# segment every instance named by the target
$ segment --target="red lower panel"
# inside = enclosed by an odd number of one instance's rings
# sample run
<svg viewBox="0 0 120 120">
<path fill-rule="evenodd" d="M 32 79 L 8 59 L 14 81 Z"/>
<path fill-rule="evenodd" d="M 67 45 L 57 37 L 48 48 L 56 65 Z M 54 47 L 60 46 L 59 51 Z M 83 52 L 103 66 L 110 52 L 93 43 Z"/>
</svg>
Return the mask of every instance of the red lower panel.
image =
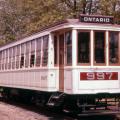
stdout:
<svg viewBox="0 0 120 120">
<path fill-rule="evenodd" d="M 118 80 L 118 72 L 81 72 L 80 75 L 80 80 Z"/>
</svg>

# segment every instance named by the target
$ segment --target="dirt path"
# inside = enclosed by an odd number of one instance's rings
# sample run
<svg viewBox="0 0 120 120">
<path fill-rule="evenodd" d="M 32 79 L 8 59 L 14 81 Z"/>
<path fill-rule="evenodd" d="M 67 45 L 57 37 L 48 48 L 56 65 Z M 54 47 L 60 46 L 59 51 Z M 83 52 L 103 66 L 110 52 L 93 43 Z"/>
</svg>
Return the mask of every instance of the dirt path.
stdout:
<svg viewBox="0 0 120 120">
<path fill-rule="evenodd" d="M 50 114 L 49 112 L 49 114 L 44 112 L 42 113 L 43 112 L 39 113 L 33 112 L 29 110 L 27 110 L 23 108 L 16 106 L 12 105 L 2 102 L 0 102 L 0 120 L 71 120 L 68 118 L 64 118 L 62 115 L 62 117 L 58 115 L 59 116 L 55 115 L 55 116 Z"/>
</svg>

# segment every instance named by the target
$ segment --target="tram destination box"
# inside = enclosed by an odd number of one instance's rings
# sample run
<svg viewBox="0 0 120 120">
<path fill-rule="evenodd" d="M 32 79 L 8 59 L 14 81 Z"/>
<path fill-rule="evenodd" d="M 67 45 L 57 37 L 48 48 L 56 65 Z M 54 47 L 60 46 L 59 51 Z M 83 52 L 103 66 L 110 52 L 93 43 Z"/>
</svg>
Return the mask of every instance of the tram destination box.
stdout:
<svg viewBox="0 0 120 120">
<path fill-rule="evenodd" d="M 80 22 L 91 23 L 95 23 L 108 24 L 113 24 L 114 22 L 114 17 L 112 16 L 103 16 L 89 15 L 82 15 L 84 14 L 80 15 L 79 20 L 80 18 Z"/>
</svg>

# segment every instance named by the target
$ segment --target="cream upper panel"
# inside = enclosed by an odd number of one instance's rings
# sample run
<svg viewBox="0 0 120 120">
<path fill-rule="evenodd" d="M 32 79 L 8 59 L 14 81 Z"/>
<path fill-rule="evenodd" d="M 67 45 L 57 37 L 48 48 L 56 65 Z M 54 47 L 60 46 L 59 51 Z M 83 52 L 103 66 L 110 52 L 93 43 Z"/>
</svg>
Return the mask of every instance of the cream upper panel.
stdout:
<svg viewBox="0 0 120 120">
<path fill-rule="evenodd" d="M 69 28 L 75 29 L 88 30 L 98 30 L 113 31 L 120 31 L 120 25 L 112 24 L 101 24 L 97 23 L 99 24 L 95 23 L 83 23 L 78 20 L 80 19 L 69 19 L 67 20 L 66 21 L 66 22 L 55 25 L 54 25 L 51 27 L 49 27 L 45 29 L 40 32 L 37 33 L 24 38 L 19 40 L 3 46 L 1 48 L 0 46 L 0 51 L 8 48 L 11 47 L 15 46 L 28 41 L 38 38 L 42 36 L 50 34 L 52 32 L 54 32 L 60 30 L 58 31 Z"/>
</svg>

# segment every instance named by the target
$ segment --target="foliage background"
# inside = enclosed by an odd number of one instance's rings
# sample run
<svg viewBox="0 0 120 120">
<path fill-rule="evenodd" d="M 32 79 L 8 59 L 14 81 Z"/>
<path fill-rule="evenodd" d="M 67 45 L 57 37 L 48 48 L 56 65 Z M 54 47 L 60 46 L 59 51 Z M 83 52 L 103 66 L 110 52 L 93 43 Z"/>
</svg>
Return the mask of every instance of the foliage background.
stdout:
<svg viewBox="0 0 120 120">
<path fill-rule="evenodd" d="M 46 26 L 57 21 L 69 18 L 76 18 L 80 15 L 78 14 L 106 15 L 114 16 L 115 20 L 115 23 L 120 23 L 120 0 L 0 0 L 0 45 L 1 45 L 14 40 L 18 40 L 21 37 L 23 37 L 34 32 L 36 32 L 40 30 L 43 26 Z"/>
</svg>

